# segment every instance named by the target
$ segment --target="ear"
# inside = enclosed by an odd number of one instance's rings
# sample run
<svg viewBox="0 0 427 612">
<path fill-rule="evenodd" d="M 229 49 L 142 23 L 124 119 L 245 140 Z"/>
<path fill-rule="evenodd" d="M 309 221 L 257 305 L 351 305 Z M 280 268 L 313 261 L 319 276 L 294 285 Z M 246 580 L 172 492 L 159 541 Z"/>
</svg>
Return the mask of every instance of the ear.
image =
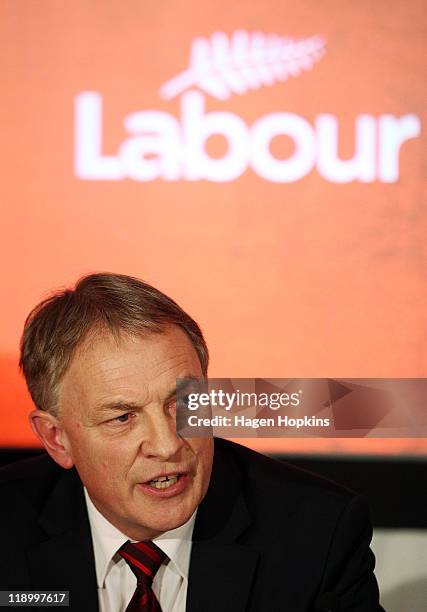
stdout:
<svg viewBox="0 0 427 612">
<path fill-rule="evenodd" d="M 30 424 L 33 431 L 40 440 L 51 457 L 62 467 L 69 470 L 74 464 L 68 447 L 66 434 L 57 418 L 46 411 L 39 410 L 35 410 L 30 413 L 29 418 Z"/>
</svg>

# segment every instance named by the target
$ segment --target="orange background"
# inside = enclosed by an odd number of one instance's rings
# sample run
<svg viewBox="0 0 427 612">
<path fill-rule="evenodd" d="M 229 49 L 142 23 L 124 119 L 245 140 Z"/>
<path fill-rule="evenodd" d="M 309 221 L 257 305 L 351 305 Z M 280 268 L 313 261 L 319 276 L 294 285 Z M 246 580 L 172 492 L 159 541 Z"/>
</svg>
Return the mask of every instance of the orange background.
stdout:
<svg viewBox="0 0 427 612">
<path fill-rule="evenodd" d="M 419 1 L 324 0 L 320 2 L 271 0 L 262 2 L 117 0 L 29 1 L 3 0 L 0 10 L 2 81 L 1 109 L 2 227 L 2 282 L 0 354 L 1 446 L 34 446 L 35 440 L 25 419 L 31 404 L 17 369 L 17 348 L 26 314 L 52 289 L 68 285 L 87 272 L 106 270 L 139 276 L 172 296 L 200 322 L 211 350 L 211 377 L 422 377 L 427 375 L 427 315 L 425 194 L 422 181 L 425 114 L 425 2 Z M 103 152 L 114 156 L 126 136 L 122 119 L 133 111 L 160 110 L 180 118 L 180 97 L 165 102 L 159 95 L 159 87 L 188 66 L 191 40 L 220 30 L 230 35 L 237 28 L 305 39 L 316 34 L 326 37 L 326 54 L 311 70 L 285 81 L 221 101 L 205 95 L 206 111 L 234 112 L 248 124 L 272 112 L 292 112 L 313 123 L 319 113 L 331 113 L 339 120 L 341 158 L 353 156 L 355 118 L 361 114 L 418 115 L 422 134 L 404 143 L 400 152 L 400 181 L 336 184 L 321 178 L 315 169 L 297 182 L 279 184 L 266 181 L 250 169 L 234 181 L 221 183 L 201 181 L 94 181 L 78 179 L 74 173 L 74 98 L 83 91 L 99 91 L 104 103 Z M 293 440 L 253 441 L 260 450 L 307 452 L 427 453 L 426 440 Z M 289 138 L 277 137 L 271 150 L 278 158 L 293 154 Z M 225 144 L 219 135 L 206 144 L 211 156 L 224 155 Z"/>
</svg>

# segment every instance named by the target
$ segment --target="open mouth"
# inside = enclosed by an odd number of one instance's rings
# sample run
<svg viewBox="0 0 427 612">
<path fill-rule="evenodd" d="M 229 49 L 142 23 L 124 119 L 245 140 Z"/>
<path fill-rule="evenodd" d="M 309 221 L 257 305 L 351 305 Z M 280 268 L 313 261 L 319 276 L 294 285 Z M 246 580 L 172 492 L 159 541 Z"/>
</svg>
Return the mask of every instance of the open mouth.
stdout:
<svg viewBox="0 0 427 612">
<path fill-rule="evenodd" d="M 189 472 L 180 472 L 178 473 L 173 473 L 157 476 L 147 481 L 138 483 L 138 486 L 142 492 L 155 498 L 166 498 L 164 499 L 175 497 L 184 493 L 192 483 L 192 479 Z"/>
<path fill-rule="evenodd" d="M 179 474 L 175 474 L 177 475 L 162 476 L 152 480 L 147 483 L 151 486 L 157 489 L 166 489 L 177 483 L 181 475 Z"/>
</svg>

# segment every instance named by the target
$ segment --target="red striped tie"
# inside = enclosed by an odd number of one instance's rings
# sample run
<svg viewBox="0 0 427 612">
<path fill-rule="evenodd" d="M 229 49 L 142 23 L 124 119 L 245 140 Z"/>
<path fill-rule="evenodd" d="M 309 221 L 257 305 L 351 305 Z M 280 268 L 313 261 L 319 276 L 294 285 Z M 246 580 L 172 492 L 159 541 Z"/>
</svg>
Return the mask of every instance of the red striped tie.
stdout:
<svg viewBox="0 0 427 612">
<path fill-rule="evenodd" d="M 137 587 L 127 607 L 125 612 L 161 612 L 161 607 L 152 589 L 152 584 L 154 577 L 160 566 L 166 557 L 165 553 L 151 541 L 143 541 L 131 544 L 133 543 L 128 542 L 121 547 L 118 552 L 126 561 L 137 579 Z"/>
</svg>

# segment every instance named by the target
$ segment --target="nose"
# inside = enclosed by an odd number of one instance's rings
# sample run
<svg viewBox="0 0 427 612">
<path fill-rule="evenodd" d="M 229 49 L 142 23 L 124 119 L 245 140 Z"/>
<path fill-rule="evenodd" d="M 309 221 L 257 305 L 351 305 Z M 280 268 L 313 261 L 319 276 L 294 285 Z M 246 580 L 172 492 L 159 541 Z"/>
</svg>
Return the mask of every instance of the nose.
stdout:
<svg viewBox="0 0 427 612">
<path fill-rule="evenodd" d="M 144 434 L 141 449 L 144 456 L 148 458 L 153 458 L 162 461 L 170 461 L 177 458 L 175 457 L 185 445 L 184 440 L 176 434 L 176 422 L 174 416 L 165 412 L 161 406 L 153 407 L 147 413 L 144 425 Z"/>
</svg>

